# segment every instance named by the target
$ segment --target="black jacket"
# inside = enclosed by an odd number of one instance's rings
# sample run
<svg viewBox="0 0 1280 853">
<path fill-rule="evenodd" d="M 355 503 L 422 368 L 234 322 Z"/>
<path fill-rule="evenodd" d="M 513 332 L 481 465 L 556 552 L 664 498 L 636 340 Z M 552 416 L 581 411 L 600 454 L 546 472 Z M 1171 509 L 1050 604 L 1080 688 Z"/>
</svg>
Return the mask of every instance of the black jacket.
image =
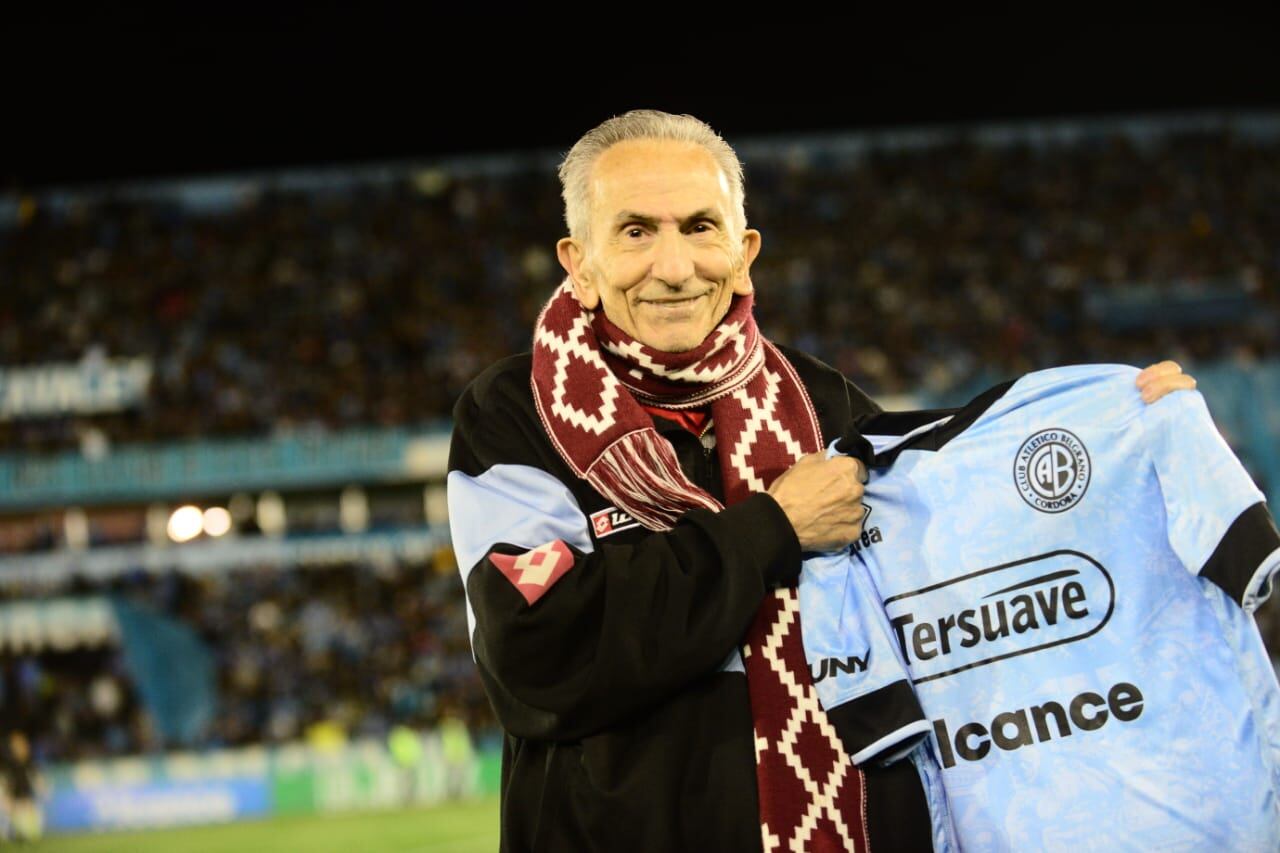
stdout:
<svg viewBox="0 0 1280 853">
<path fill-rule="evenodd" d="M 530 390 L 531 356 L 525 353 L 494 364 L 470 385 L 457 404 L 449 467 L 450 520 L 473 620 L 473 651 L 488 694 L 505 733 L 502 774 L 502 850 L 756 851 L 761 848 L 750 710 L 746 683 L 737 649 L 767 589 L 796 580 L 802 562 L 798 540 L 780 506 L 765 493 L 720 511 L 691 510 L 670 532 L 654 533 L 634 524 L 567 467 L 543 431 Z M 929 820 L 916 770 L 906 761 L 867 772 L 868 831 L 872 849 L 930 849 Z M 874 403 L 833 369 L 799 352 L 783 349 L 810 393 L 826 440 L 838 436 L 853 417 L 878 410 Z M 533 574 L 549 584 L 532 605 L 487 555 L 519 554 L 558 537 L 569 545 L 574 563 L 560 576 Z M 689 479 L 722 499 L 718 455 L 678 425 L 655 417 L 655 428 L 671 442 Z"/>
</svg>

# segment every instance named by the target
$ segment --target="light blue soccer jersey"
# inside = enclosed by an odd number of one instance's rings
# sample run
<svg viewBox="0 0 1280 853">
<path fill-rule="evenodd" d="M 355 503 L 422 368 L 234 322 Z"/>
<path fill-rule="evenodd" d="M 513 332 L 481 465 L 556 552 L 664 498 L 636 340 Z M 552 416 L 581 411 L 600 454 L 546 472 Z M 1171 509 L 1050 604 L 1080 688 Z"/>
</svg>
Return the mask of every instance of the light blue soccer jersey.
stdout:
<svg viewBox="0 0 1280 853">
<path fill-rule="evenodd" d="M 1083 365 L 1038 372 L 990 391 L 946 418 L 884 415 L 863 425 L 878 454 L 864 501 L 870 510 L 848 571 L 864 570 L 879 599 L 932 731 L 914 756 L 929 791 L 938 845 L 977 850 L 1280 850 L 1280 691 L 1250 612 L 1269 591 L 1270 577 L 1280 565 L 1280 538 L 1257 489 L 1217 432 L 1198 393 L 1175 393 L 1147 407 L 1134 387 L 1134 368 Z M 865 647 L 868 629 L 835 573 L 801 575 L 801 617 L 809 663 Z M 829 690 L 821 698 L 828 712 L 837 713 Z"/>
</svg>

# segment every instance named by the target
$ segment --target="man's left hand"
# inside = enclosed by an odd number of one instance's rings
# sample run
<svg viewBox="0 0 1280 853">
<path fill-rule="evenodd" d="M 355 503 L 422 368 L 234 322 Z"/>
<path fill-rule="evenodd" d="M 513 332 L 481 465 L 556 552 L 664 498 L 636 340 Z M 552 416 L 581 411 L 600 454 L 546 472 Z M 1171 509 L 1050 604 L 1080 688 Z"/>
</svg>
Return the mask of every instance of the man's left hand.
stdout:
<svg viewBox="0 0 1280 853">
<path fill-rule="evenodd" d="M 1180 365 L 1173 361 L 1166 360 L 1149 366 L 1142 370 L 1137 377 L 1136 384 L 1145 403 L 1153 403 L 1173 391 L 1194 389 L 1197 383 L 1193 377 L 1183 373 Z"/>
</svg>

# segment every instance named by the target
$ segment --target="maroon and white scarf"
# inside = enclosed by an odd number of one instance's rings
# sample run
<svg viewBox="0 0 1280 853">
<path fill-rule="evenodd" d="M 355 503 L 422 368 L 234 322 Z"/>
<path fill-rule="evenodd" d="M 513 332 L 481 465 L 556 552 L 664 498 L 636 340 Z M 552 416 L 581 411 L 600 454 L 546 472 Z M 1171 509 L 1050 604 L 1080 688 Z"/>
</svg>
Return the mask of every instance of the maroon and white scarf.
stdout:
<svg viewBox="0 0 1280 853">
<path fill-rule="evenodd" d="M 651 531 L 669 530 L 683 513 L 695 508 L 722 509 L 721 503 L 682 474 L 672 446 L 658 434 L 644 405 L 677 411 L 710 406 L 726 502 L 731 505 L 765 489 L 803 455 L 824 448 L 821 432 L 809 395 L 788 360 L 760 334 L 753 318 L 751 296 L 735 296 L 727 315 L 698 348 L 684 353 L 661 353 L 633 339 L 597 311 L 583 309 L 567 280 L 542 310 L 534 335 L 532 386 L 541 423 L 562 457 L 577 475 Z M 743 646 L 754 725 L 763 850 L 861 851 L 867 849 L 863 777 L 846 756 L 816 697 L 802 646 L 795 588 L 771 591 L 757 613 Z"/>
</svg>

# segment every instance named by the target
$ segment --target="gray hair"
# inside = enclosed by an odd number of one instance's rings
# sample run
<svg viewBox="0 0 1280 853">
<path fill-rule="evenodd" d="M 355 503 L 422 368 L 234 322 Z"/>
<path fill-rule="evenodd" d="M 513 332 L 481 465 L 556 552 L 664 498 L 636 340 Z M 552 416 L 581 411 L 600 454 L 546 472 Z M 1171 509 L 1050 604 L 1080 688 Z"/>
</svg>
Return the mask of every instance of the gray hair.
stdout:
<svg viewBox="0 0 1280 853">
<path fill-rule="evenodd" d="M 589 232 L 591 189 L 591 172 L 596 160 L 609 148 L 620 142 L 638 140 L 668 140 L 699 145 L 712 155 L 729 184 L 731 207 L 729 214 L 734 232 L 741 233 L 746 228 L 743 169 L 735 152 L 709 125 L 690 115 L 676 115 L 654 110 L 634 110 L 607 120 L 581 137 L 567 154 L 559 168 L 566 222 L 570 235 L 576 239 L 587 240 Z"/>
</svg>

